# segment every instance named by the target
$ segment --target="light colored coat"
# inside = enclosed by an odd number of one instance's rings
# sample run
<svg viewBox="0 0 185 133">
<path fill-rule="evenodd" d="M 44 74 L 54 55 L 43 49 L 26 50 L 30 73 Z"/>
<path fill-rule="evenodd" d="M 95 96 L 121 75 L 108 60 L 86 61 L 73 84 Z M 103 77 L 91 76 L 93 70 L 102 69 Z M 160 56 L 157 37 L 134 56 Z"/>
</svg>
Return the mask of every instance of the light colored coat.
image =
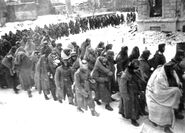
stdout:
<svg viewBox="0 0 185 133">
<path fill-rule="evenodd" d="M 149 119 L 157 124 L 162 126 L 169 125 L 174 125 L 174 109 L 177 109 L 180 102 L 181 92 L 178 87 L 169 87 L 169 85 L 166 74 L 164 68 L 165 67 L 158 67 L 151 76 L 148 82 L 147 86 L 146 95 L 146 99 L 149 112 Z"/>
<path fill-rule="evenodd" d="M 17 53 L 15 59 L 15 66 L 17 73 L 18 71 L 19 80 L 21 84 L 21 87 L 25 90 L 32 89 L 30 88 L 34 85 L 33 74 L 33 63 L 30 59 L 26 54 L 26 53 L 21 51 Z"/>
</svg>

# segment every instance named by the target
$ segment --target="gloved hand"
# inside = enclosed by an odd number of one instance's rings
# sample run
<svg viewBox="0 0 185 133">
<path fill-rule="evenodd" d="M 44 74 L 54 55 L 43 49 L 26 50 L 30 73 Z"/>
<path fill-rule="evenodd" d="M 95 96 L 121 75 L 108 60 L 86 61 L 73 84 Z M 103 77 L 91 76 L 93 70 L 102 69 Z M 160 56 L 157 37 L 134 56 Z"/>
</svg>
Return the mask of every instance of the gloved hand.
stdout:
<svg viewBox="0 0 185 133">
<path fill-rule="evenodd" d="M 179 82 L 178 85 L 178 86 L 181 90 L 182 86 L 182 82 Z"/>
<path fill-rule="evenodd" d="M 81 93 L 86 99 L 88 97 L 88 93 L 84 90 L 82 90 Z"/>
</svg>

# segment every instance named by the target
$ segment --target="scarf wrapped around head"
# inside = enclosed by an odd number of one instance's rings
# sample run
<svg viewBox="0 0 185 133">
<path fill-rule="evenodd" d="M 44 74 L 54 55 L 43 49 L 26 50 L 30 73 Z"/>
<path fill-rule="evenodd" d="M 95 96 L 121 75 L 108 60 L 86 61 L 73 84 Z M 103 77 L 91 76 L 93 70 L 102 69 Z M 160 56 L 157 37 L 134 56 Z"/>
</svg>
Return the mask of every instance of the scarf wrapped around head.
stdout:
<svg viewBox="0 0 185 133">
<path fill-rule="evenodd" d="M 15 55 L 16 55 L 20 52 L 26 53 L 25 49 L 22 47 L 20 47 L 16 50 Z"/>
<path fill-rule="evenodd" d="M 45 54 L 46 56 L 50 54 L 52 50 L 51 49 L 48 45 L 44 45 L 41 49 L 41 53 L 42 55 Z"/>
</svg>

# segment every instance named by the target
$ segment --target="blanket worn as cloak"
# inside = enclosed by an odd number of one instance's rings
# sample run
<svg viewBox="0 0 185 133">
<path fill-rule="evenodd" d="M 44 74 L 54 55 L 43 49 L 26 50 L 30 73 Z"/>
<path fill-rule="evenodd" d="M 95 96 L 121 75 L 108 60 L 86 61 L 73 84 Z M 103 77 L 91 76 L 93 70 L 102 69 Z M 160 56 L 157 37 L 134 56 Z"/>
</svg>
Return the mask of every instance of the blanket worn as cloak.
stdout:
<svg viewBox="0 0 185 133">
<path fill-rule="evenodd" d="M 174 126 L 174 109 L 177 109 L 180 102 L 181 92 L 178 87 L 169 87 L 169 85 L 166 74 L 164 68 L 165 67 L 158 67 L 151 76 L 148 82 L 146 92 L 146 99 L 149 112 L 149 119 L 157 124 L 161 126 L 170 125 Z"/>
</svg>

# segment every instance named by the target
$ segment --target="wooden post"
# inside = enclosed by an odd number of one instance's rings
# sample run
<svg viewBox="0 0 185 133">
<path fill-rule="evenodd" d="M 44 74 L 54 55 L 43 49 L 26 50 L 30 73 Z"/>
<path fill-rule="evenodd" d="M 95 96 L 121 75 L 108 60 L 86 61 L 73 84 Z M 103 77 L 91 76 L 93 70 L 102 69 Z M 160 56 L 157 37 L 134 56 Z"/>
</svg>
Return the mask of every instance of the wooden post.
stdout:
<svg viewBox="0 0 185 133">
<path fill-rule="evenodd" d="M 71 0 L 65 0 L 67 13 L 67 16 L 71 15 L 72 13 Z"/>
</svg>

